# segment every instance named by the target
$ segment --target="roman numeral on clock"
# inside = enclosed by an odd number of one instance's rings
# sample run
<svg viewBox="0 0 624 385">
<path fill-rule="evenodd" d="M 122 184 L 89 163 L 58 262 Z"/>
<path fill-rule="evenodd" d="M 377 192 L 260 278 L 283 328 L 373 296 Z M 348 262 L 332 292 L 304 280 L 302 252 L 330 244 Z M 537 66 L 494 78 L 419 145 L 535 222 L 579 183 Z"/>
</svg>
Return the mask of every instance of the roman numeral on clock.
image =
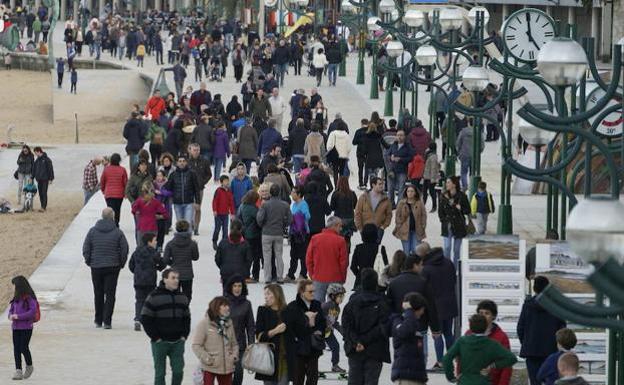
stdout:
<svg viewBox="0 0 624 385">
<path fill-rule="evenodd" d="M 529 58 L 530 60 L 534 60 L 535 58 L 535 56 L 534 51 L 530 50 L 532 51 L 529 51 Z"/>
<path fill-rule="evenodd" d="M 507 35 L 506 38 L 506 40 L 515 40 L 516 38 L 516 36 L 514 35 Z"/>
<path fill-rule="evenodd" d="M 554 36 L 554 32 L 550 31 L 546 32 L 544 34 L 545 37 L 550 37 Z"/>
</svg>

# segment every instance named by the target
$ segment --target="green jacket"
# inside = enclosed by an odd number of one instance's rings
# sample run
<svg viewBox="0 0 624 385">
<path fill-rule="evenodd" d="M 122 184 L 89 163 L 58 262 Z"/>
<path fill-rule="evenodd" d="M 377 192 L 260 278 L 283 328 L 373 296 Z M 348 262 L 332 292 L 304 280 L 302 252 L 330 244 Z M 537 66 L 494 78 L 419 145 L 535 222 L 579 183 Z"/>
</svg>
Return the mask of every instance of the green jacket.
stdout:
<svg viewBox="0 0 624 385">
<path fill-rule="evenodd" d="M 130 178 L 126 186 L 125 194 L 127 199 L 131 202 L 133 202 L 140 197 L 143 189 L 153 188 L 152 183 L 152 177 L 149 173 L 142 175 L 135 172 Z"/>
<path fill-rule="evenodd" d="M 41 20 L 37 19 L 33 21 L 32 28 L 34 32 L 41 32 L 42 28 Z"/>
<path fill-rule="evenodd" d="M 241 204 L 239 207 L 237 216 L 243 225 L 243 234 L 244 238 L 248 240 L 253 239 L 258 239 L 261 235 L 261 230 L 256 220 L 258 209 L 255 205 L 249 204 Z"/>
<path fill-rule="evenodd" d="M 482 370 L 488 367 L 492 364 L 497 368 L 512 367 L 517 361 L 515 355 L 501 345 L 501 344 L 482 335 L 469 335 L 460 337 L 443 358 L 443 365 L 447 379 L 453 382 L 455 378 L 453 360 L 457 357 L 460 362 L 459 367 L 460 376 L 458 380 L 458 385 L 490 385 L 489 378 L 481 374 Z"/>
</svg>

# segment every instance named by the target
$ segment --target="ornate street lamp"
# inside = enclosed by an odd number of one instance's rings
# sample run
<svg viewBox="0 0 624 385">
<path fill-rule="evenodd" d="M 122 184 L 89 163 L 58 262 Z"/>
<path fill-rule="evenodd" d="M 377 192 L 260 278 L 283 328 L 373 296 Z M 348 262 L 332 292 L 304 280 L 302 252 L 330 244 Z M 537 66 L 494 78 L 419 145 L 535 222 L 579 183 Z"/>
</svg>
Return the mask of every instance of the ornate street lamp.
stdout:
<svg viewBox="0 0 624 385">
<path fill-rule="evenodd" d="M 473 108 L 477 108 L 477 100 L 479 93 L 485 90 L 490 81 L 488 71 L 483 67 L 479 65 L 471 65 L 464 70 L 462 77 L 462 82 L 465 88 L 473 93 Z M 482 145 L 481 124 L 480 120 L 477 116 L 473 122 L 473 137 L 471 163 L 471 170 L 472 172 L 470 186 L 470 196 L 476 193 L 478 184 L 481 180 L 480 173 L 480 157 Z"/>
<path fill-rule="evenodd" d="M 487 8 L 481 6 L 477 6 L 471 8 L 468 13 L 468 18 L 469 22 L 473 27 L 476 26 L 477 18 L 477 16 L 480 12 L 483 16 L 483 24 L 486 25 L 488 24 L 490 18 L 490 14 Z"/>
<path fill-rule="evenodd" d="M 441 27 L 443 31 L 447 31 L 456 30 L 461 28 L 464 20 L 462 12 L 459 8 L 453 7 L 445 7 L 440 10 L 439 17 L 439 22 Z"/>
<path fill-rule="evenodd" d="M 559 86 L 566 87 L 577 83 L 585 74 L 588 68 L 588 61 L 587 56 L 581 45 L 572 39 L 560 37 L 562 38 L 554 38 L 540 49 L 537 59 L 537 67 L 544 80 L 554 86 Z"/>
<path fill-rule="evenodd" d="M 431 66 L 435 64 L 437 60 L 438 56 L 436 49 L 430 45 L 423 45 L 416 50 L 415 56 L 417 61 L 420 66 Z"/>
<path fill-rule="evenodd" d="M 423 12 L 418 10 L 410 9 L 404 15 L 402 21 L 408 26 L 412 28 L 418 28 L 424 25 L 426 18 Z"/>
</svg>

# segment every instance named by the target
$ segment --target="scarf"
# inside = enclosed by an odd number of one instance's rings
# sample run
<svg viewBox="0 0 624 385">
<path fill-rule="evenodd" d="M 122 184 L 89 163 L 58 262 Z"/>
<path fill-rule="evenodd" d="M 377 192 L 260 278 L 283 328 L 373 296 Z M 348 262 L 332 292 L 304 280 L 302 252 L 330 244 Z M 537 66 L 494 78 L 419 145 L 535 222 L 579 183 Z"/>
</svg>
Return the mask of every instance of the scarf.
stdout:
<svg viewBox="0 0 624 385">
<path fill-rule="evenodd" d="M 228 343 L 228 338 L 226 334 L 226 325 L 230 318 L 229 316 L 225 317 L 220 316 L 216 323 L 217 325 L 217 330 L 218 334 L 222 336 L 224 339 L 225 343 Z"/>
</svg>

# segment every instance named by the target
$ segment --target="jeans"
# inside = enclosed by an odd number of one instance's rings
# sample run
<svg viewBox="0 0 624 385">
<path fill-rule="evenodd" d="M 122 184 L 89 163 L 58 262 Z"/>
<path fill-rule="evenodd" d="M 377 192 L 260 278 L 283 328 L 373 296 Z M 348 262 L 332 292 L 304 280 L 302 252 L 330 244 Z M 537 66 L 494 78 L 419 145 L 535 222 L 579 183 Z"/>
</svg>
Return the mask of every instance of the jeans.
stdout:
<svg viewBox="0 0 624 385">
<path fill-rule="evenodd" d="M 23 187 L 26 181 L 31 178 L 31 174 L 26 174 L 18 173 L 18 187 L 17 191 L 18 205 L 21 205 L 22 199 L 23 195 L 24 197 Z"/>
<path fill-rule="evenodd" d="M 135 316 L 134 321 L 141 321 L 141 311 L 145 302 L 145 300 L 150 293 L 155 289 L 155 286 L 134 286 L 135 292 Z"/>
<path fill-rule="evenodd" d="M 156 64 L 158 65 L 162 65 L 164 64 L 163 59 L 163 53 L 162 48 L 161 50 L 157 50 L 155 51 L 156 55 Z"/>
<path fill-rule="evenodd" d="M 330 335 L 325 339 L 327 346 L 330 348 L 331 352 L 331 361 L 332 365 L 337 365 L 339 364 L 340 356 L 340 346 L 333 330 Z"/>
<path fill-rule="evenodd" d="M 179 99 L 182 95 L 184 82 L 182 81 L 175 81 L 176 97 L 177 98 Z"/>
<path fill-rule="evenodd" d="M 383 363 L 372 358 L 363 353 L 355 353 L 348 357 L 348 385 L 378 385 Z"/>
<path fill-rule="evenodd" d="M 450 349 L 454 342 L 453 327 L 453 318 L 450 319 L 440 320 L 441 328 L 441 335 L 438 337 L 434 337 L 434 343 L 436 354 L 437 363 L 441 363 L 444 355 L 444 347 L 446 346 L 447 352 L 449 348 Z"/>
<path fill-rule="evenodd" d="M 94 322 L 99 325 L 103 324 L 107 325 L 111 325 L 112 317 L 114 309 L 116 289 L 117 285 L 120 268 L 118 267 L 105 267 L 101 268 L 91 268 L 91 274 L 94 292 L 95 317 Z"/>
<path fill-rule="evenodd" d="M 194 213 L 193 204 L 188 203 L 186 204 L 174 204 L 174 209 L 176 216 L 176 221 L 182 220 L 186 220 L 191 225 L 188 231 L 192 231 L 194 220 L 193 222 L 194 217 Z"/>
<path fill-rule="evenodd" d="M 314 355 L 308 356 L 301 356 L 297 355 L 294 360 L 294 368 L 292 368 L 293 385 L 316 385 L 318 382 L 318 356 Z"/>
<path fill-rule="evenodd" d="M 276 280 L 281 282 L 283 278 L 283 270 L 284 266 L 282 257 L 283 251 L 283 241 L 284 239 L 282 235 L 266 235 L 262 234 L 262 245 L 264 264 L 264 279 L 266 283 Z M 272 265 L 272 260 L 273 250 L 275 254 L 276 277 L 272 277 L 272 273 L 271 269 Z"/>
<path fill-rule="evenodd" d="M 101 52 L 101 45 L 96 43 L 93 45 L 96 47 L 94 47 L 96 55 L 96 60 L 100 60 Z"/>
<path fill-rule="evenodd" d="M 398 201 L 403 198 L 403 193 L 405 188 L 405 184 L 407 179 L 407 175 L 402 173 L 395 173 L 393 178 L 389 178 L 388 193 L 391 202 L 393 207 L 395 207 Z M 395 191 L 397 197 L 395 201 Z"/>
<path fill-rule="evenodd" d="M 408 236 L 408 240 L 404 241 L 403 240 L 401 241 L 403 249 L 403 250 L 407 256 L 408 254 L 408 256 L 415 251 L 417 247 L 420 243 L 415 232 L 409 232 Z"/>
<path fill-rule="evenodd" d="M 460 170 L 461 178 L 461 189 L 465 191 L 469 190 L 468 179 L 468 175 L 470 172 L 470 168 L 471 163 L 470 159 L 464 159 L 466 160 L 461 160 L 461 166 Z"/>
<path fill-rule="evenodd" d="M 255 160 L 253 159 L 242 159 L 241 161 L 244 163 L 248 174 L 249 174 L 251 170 L 251 166 L 254 161 L 255 163 Z"/>
<path fill-rule="evenodd" d="M 530 385 L 538 385 L 541 383 L 537 379 L 537 374 L 546 357 L 526 357 L 525 359 L 527 371 L 528 372 L 529 380 Z"/>
<path fill-rule="evenodd" d="M 487 213 L 476 213 L 476 222 L 475 220 L 476 233 L 477 235 L 484 234 L 486 233 L 487 229 L 487 223 L 489 214 Z"/>
<path fill-rule="evenodd" d="M 460 256 L 461 250 L 462 238 L 454 238 L 450 232 L 448 237 L 443 237 L 443 251 L 446 258 L 452 259 L 454 264 L 457 269 L 458 263 Z M 453 254 L 451 255 L 451 249 Z"/>
<path fill-rule="evenodd" d="M 47 207 L 48 200 L 47 193 L 49 182 L 48 180 L 37 180 L 37 184 L 39 195 L 39 196 L 41 207 L 44 211 Z"/>
<path fill-rule="evenodd" d="M 224 214 L 217 214 L 215 217 L 215 227 L 212 238 L 213 242 L 217 242 L 219 239 L 219 233 L 222 232 L 222 239 L 227 239 L 228 235 L 229 216 L 228 214 L 222 215 Z"/>
<path fill-rule="evenodd" d="M 214 160 L 214 182 L 218 181 L 221 174 L 222 169 L 225 165 L 226 160 L 225 158 L 221 158 L 215 157 Z"/>
<path fill-rule="evenodd" d="M 335 87 L 336 82 L 336 78 L 337 74 L 338 64 L 334 64 L 330 63 L 328 66 L 328 78 L 330 85 L 334 85 Z"/>
<path fill-rule="evenodd" d="M 314 291 L 315 289 L 314 298 L 314 299 L 322 303 L 326 302 L 326 293 L 329 286 L 333 283 L 342 283 L 340 282 L 325 282 L 313 281 Z"/>
<path fill-rule="evenodd" d="M 98 190 L 96 189 L 92 191 L 84 190 L 83 188 L 84 200 L 84 205 L 86 205 L 91 198 Z"/>
<path fill-rule="evenodd" d="M 301 266 L 300 273 L 301 276 L 307 276 L 306 257 L 306 252 L 308 244 L 307 238 L 305 242 L 293 242 L 291 239 L 290 264 L 288 272 L 288 277 L 294 279 L 299 261 Z"/>
<path fill-rule="evenodd" d="M 120 47 L 122 46 L 118 47 L 119 59 L 120 60 L 122 60 L 124 56 L 125 51 L 125 47 Z"/>
<path fill-rule="evenodd" d="M 385 230 L 380 227 L 378 227 L 378 231 L 377 242 L 378 245 L 381 245 L 385 231 Z"/>
<path fill-rule="evenodd" d="M 22 369 L 22 361 L 21 357 L 23 356 L 27 366 L 32 366 L 32 359 L 31 354 L 29 348 L 29 343 L 32 336 L 33 329 L 27 329 L 23 330 L 13 330 L 12 334 L 14 353 L 15 366 L 16 370 Z"/>
<path fill-rule="evenodd" d="M 284 84 L 284 78 L 287 71 L 288 66 L 287 62 L 286 64 L 281 64 L 275 65 L 273 70 L 274 70 L 276 80 L 279 84 L 281 88 Z"/>
<path fill-rule="evenodd" d="M 123 201 L 123 198 L 106 198 L 105 200 L 108 207 L 112 208 L 114 212 L 116 225 L 119 227 L 120 216 L 120 212 Z"/>
<path fill-rule="evenodd" d="M 138 151 L 136 152 L 128 152 L 129 159 L 129 163 L 131 172 L 135 172 L 134 171 L 139 162 Z"/>
<path fill-rule="evenodd" d="M 297 155 L 292 155 L 293 167 L 293 169 L 295 173 L 299 173 L 301 169 L 301 167 L 303 163 L 305 158 L 304 155 L 299 154 Z"/>
<path fill-rule="evenodd" d="M 155 375 L 154 381 L 154 385 L 166 385 L 165 377 L 166 373 L 166 363 L 167 357 L 169 357 L 172 375 L 171 385 L 181 385 L 184 372 L 184 347 L 185 341 L 181 340 L 176 341 L 160 341 L 158 342 L 152 341 L 151 344 Z"/>
</svg>

